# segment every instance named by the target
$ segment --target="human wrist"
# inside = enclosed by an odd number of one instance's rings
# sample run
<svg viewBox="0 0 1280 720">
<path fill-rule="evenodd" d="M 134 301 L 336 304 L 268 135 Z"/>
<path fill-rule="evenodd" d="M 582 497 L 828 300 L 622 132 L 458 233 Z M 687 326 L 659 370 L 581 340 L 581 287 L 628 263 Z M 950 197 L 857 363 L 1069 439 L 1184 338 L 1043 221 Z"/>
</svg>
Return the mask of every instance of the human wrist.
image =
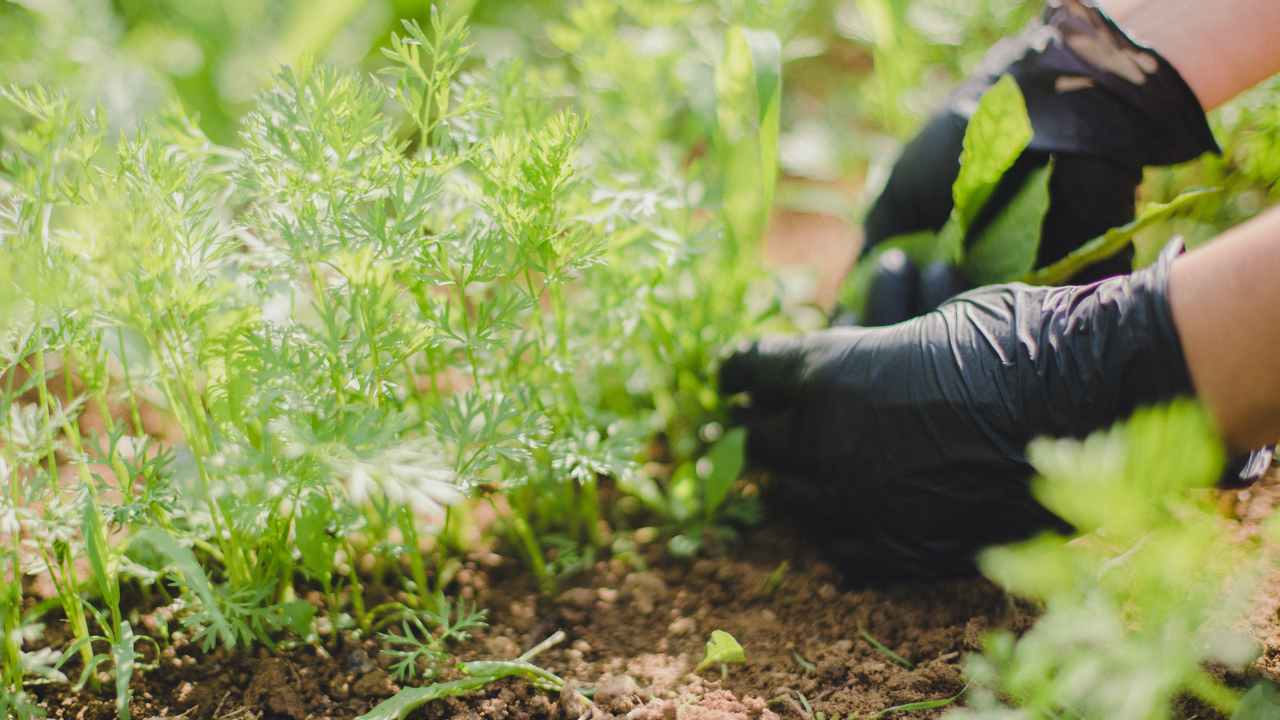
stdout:
<svg viewBox="0 0 1280 720">
<path fill-rule="evenodd" d="M 1095 4 L 1137 43 L 1155 51 L 1174 67 L 1192 90 L 1205 111 L 1211 110 L 1280 70 L 1280 51 L 1274 41 L 1274 29 L 1280 26 L 1280 4 L 1270 0 L 1127 0 L 1094 0 Z"/>
</svg>

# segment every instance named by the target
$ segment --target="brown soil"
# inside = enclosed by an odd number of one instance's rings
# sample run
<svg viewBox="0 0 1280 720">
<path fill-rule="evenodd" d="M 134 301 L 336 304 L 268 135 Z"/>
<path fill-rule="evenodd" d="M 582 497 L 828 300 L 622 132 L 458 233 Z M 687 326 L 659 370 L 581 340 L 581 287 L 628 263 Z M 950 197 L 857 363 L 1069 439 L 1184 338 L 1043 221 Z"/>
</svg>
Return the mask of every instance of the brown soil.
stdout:
<svg viewBox="0 0 1280 720">
<path fill-rule="evenodd" d="M 571 694 L 556 698 L 515 680 L 500 683 L 475 696 L 432 703 L 411 718 L 578 718 L 591 711 L 592 717 L 637 720 L 762 720 L 774 718 L 868 718 L 898 704 L 950 697 L 963 690 L 962 663 L 990 628 L 1026 629 L 1034 619 L 1034 611 L 980 578 L 864 590 L 847 588 L 813 548 L 782 529 L 767 528 L 752 534 L 729 555 L 686 562 L 670 560 L 659 543 L 644 546 L 633 556 L 602 561 L 551 598 L 540 597 L 519 565 L 490 553 L 475 556 L 459 576 L 460 592 L 490 609 L 490 626 L 458 650 L 463 659 L 511 659 L 560 629 L 568 638 L 537 660 L 594 699 L 594 707 L 586 707 Z M 398 690 L 375 640 L 346 637 L 336 650 L 309 646 L 228 656 L 220 650 L 206 656 L 180 638 L 164 651 L 157 668 L 135 678 L 133 712 L 135 718 L 245 718 L 301 720 L 356 717 Z M 1280 626 L 1276 620 L 1280 579 L 1266 583 L 1252 625 L 1263 649 L 1252 674 L 1280 679 Z M 1223 494 L 1222 508 L 1241 520 L 1241 533 L 1254 532 L 1280 501 L 1280 475 L 1274 474 L 1261 484 Z M 114 717 L 108 688 L 101 697 L 52 686 L 36 689 L 52 718 L 103 719 Z M 747 650 L 745 665 L 693 675 L 708 635 L 717 628 L 733 634 Z M 1216 717 L 1195 704 L 1183 703 L 1181 717 Z M 911 718 L 939 717 L 944 710 L 911 712 Z M 868 636 L 884 644 L 897 658 L 874 646 Z"/>
<path fill-rule="evenodd" d="M 813 275 L 813 300 L 818 306 L 829 309 L 835 304 L 840 286 L 859 253 L 862 243 L 861 230 L 848 219 L 827 214 L 789 210 L 778 210 L 772 215 L 764 249 L 766 262 L 775 267 L 789 267 L 802 268 Z M 835 185 L 828 191 L 853 196 L 856 190 Z"/>
<path fill-rule="evenodd" d="M 836 573 L 803 544 L 778 531 L 765 530 L 727 557 L 686 562 L 665 561 L 658 546 L 645 553 L 654 562 L 614 560 L 600 563 L 553 599 L 540 598 L 521 569 L 512 564 L 471 563 L 470 589 L 491 613 L 491 626 L 459 651 L 464 658 L 512 658 L 557 630 L 566 630 L 567 641 L 540 656 L 538 662 L 594 697 L 596 716 L 652 720 L 722 720 L 806 717 L 821 711 L 829 717 L 867 716 L 901 703 L 952 696 L 962 689 L 962 661 L 990 627 L 1027 627 L 1032 616 L 992 585 L 980 579 L 872 590 L 841 590 Z M 353 718 L 397 690 L 373 641 L 348 640 L 333 652 L 310 646 L 229 656 L 219 650 L 207 656 L 180 640 L 164 652 L 159 667 L 135 679 L 133 715 L 138 718 Z M 471 698 L 436 702 L 412 717 L 543 718 L 577 717 L 583 709 L 512 680 Z M 36 688 L 53 718 L 112 718 L 111 696 L 74 695 L 59 687 Z M 749 656 L 746 666 L 691 674 L 711 630 L 726 630 L 740 641 Z M 862 629 L 912 666 L 901 665 L 860 635 Z"/>
</svg>

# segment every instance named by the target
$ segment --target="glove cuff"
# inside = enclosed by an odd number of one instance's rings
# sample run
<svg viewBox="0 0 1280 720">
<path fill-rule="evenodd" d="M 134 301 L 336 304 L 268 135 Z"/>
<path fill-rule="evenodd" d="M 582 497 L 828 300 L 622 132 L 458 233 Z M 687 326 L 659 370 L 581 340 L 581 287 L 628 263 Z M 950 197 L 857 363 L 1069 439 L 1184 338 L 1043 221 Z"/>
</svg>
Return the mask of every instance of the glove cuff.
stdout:
<svg viewBox="0 0 1280 720">
<path fill-rule="evenodd" d="M 975 82 L 962 89 L 952 103 L 957 112 L 969 116 L 981 94 L 1003 74 L 1014 76 L 1024 95 L 1035 133 L 1030 147 L 1038 151 L 1089 154 L 1134 167 L 1175 164 L 1193 159 L 1206 152 L 1220 152 L 1198 99 L 1177 70 L 1154 49 L 1139 44 L 1090 0 L 1050 0 L 1042 18 L 1017 38 L 998 44 L 988 55 Z"/>
<path fill-rule="evenodd" d="M 1163 253 L 1155 265 L 1127 276 L 1116 277 L 1090 285 L 1054 288 L 1041 297 L 1041 307 L 1019 319 L 1020 335 L 1036 337 L 1038 347 L 1044 349 L 1035 359 L 1035 376 L 1049 381 L 1043 396 L 1030 407 L 1046 415 L 1031 423 L 1041 435 L 1082 436 L 1130 415 L 1135 409 L 1193 393 L 1193 386 L 1168 299 L 1169 278 L 1174 257 L 1181 251 L 1181 241 L 1174 241 Z"/>
<path fill-rule="evenodd" d="M 1183 239 L 1177 236 L 1164 248 L 1155 264 L 1130 276 L 1129 293 L 1133 300 L 1133 308 L 1117 317 L 1120 331 L 1131 323 L 1141 323 L 1146 326 L 1146 341 L 1137 344 L 1123 375 L 1127 386 L 1132 392 L 1130 410 L 1145 405 L 1167 401 L 1177 396 L 1194 394 L 1194 388 L 1169 299 L 1169 288 L 1173 262 L 1184 251 Z"/>
<path fill-rule="evenodd" d="M 1093 0 L 1060 0 L 1059 14 L 1070 18 L 1073 12 L 1068 6 L 1078 4 L 1101 22 L 1115 43 L 1112 53 L 1127 55 L 1139 69 L 1149 71 L 1136 82 L 1109 72 L 1104 65 L 1099 68 L 1098 80 L 1144 115 L 1151 123 L 1148 127 L 1154 134 L 1136 138 L 1144 145 L 1147 165 L 1165 165 L 1188 161 L 1206 152 L 1221 153 L 1207 120 L 1204 109 L 1195 93 L 1175 67 L 1153 48 L 1140 42 L 1116 22 Z M 1065 28 L 1071 23 L 1067 19 L 1060 24 Z M 1154 69 L 1145 63 L 1155 61 Z M 1054 12 L 1052 5 L 1047 12 Z"/>
</svg>

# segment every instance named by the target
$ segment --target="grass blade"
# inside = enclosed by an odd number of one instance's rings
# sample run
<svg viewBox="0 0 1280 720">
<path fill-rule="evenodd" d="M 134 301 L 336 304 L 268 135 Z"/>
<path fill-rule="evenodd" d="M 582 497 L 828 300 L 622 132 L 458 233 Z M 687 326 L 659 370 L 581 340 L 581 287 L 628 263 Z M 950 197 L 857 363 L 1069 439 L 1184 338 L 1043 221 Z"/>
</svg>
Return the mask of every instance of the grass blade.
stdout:
<svg viewBox="0 0 1280 720">
<path fill-rule="evenodd" d="M 909 670 L 914 669 L 914 664 L 908 660 L 899 655 L 883 644 L 863 628 L 859 628 L 859 633 L 860 637 L 870 644 L 876 651 L 882 654 L 895 663 Z"/>
<path fill-rule="evenodd" d="M 967 685 L 953 696 L 937 699 L 907 703 L 887 708 L 865 719 L 868 720 L 880 720 L 896 713 L 915 712 L 938 709 L 950 706 L 962 697 L 967 690 Z"/>
</svg>

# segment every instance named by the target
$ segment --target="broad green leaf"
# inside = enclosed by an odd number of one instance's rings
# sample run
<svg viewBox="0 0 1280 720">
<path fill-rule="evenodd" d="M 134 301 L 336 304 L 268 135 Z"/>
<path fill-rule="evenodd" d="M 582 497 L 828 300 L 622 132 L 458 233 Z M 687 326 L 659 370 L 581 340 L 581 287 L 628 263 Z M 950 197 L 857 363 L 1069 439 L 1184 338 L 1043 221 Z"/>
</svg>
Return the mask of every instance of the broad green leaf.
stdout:
<svg viewBox="0 0 1280 720">
<path fill-rule="evenodd" d="M 1053 162 L 1035 171 L 1011 201 L 982 232 L 965 254 L 963 270 L 967 278 L 975 285 L 995 284 L 1014 280 L 1033 269 L 1041 242 L 1042 226 L 1050 204 L 1049 184 L 1053 166 Z"/>
<path fill-rule="evenodd" d="M 1087 267 L 1115 256 L 1131 243 L 1137 234 L 1149 227 L 1187 210 L 1206 198 L 1217 194 L 1221 191 L 1215 188 L 1194 190 L 1183 193 L 1168 203 L 1151 205 L 1144 209 L 1134 221 L 1119 228 L 1115 228 L 1079 247 L 1061 260 L 1041 269 L 1023 276 L 1021 281 L 1037 285 L 1057 285 L 1065 283 Z"/>
<path fill-rule="evenodd" d="M 188 590 L 194 593 L 207 611 L 211 621 L 211 632 L 220 639 L 226 648 L 234 648 L 236 641 L 235 634 L 218 607 L 210 582 L 190 549 L 179 544 L 173 537 L 158 528 L 145 528 L 135 535 L 133 543 L 149 546 L 166 559 L 170 569 L 178 575 Z"/>
<path fill-rule="evenodd" d="M 733 636 L 723 630 L 713 630 L 706 644 L 704 657 L 695 668 L 694 672 L 698 673 L 707 668 L 717 665 L 742 664 L 746 662 L 746 655 L 744 649 Z"/>
<path fill-rule="evenodd" d="M 1263 681 L 1255 685 L 1244 695 L 1236 710 L 1231 716 L 1231 720 L 1280 720 L 1280 688 L 1269 682 Z"/>
<path fill-rule="evenodd" d="M 303 569 L 313 578 L 325 582 L 331 575 L 338 542 L 329 532 L 333 511 L 332 504 L 322 495 L 313 492 L 303 502 L 295 522 L 295 537 L 302 561 Z"/>
<path fill-rule="evenodd" d="M 745 459 L 745 428 L 736 428 L 727 432 L 710 450 L 706 457 L 710 464 L 710 468 L 702 480 L 703 494 L 703 512 L 709 518 L 723 502 L 732 486 L 741 473 Z"/>
<path fill-rule="evenodd" d="M 771 207 L 777 172 L 781 85 L 781 44 L 774 33 L 734 27 L 726 34 L 724 55 L 716 70 L 716 93 L 717 145 L 724 185 L 723 211 L 732 242 L 739 252 L 758 243 L 763 234 Z"/>
<path fill-rule="evenodd" d="M 936 244 L 931 254 L 946 262 L 957 265 L 963 263 L 965 253 L 964 242 L 966 235 L 966 228 L 958 219 L 958 214 L 953 212 L 946 223 L 936 236 Z"/>
<path fill-rule="evenodd" d="M 1006 75 L 985 92 L 968 124 L 963 141 L 960 172 L 953 186 L 953 219 L 963 229 L 968 229 L 1005 173 L 1014 163 L 1031 141 L 1033 132 L 1022 94 L 1013 78 Z"/>
</svg>

